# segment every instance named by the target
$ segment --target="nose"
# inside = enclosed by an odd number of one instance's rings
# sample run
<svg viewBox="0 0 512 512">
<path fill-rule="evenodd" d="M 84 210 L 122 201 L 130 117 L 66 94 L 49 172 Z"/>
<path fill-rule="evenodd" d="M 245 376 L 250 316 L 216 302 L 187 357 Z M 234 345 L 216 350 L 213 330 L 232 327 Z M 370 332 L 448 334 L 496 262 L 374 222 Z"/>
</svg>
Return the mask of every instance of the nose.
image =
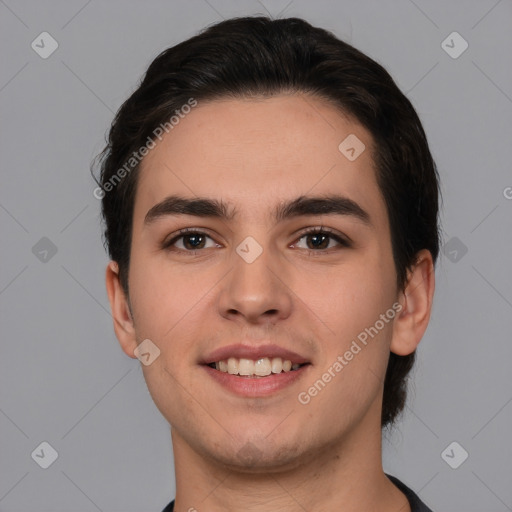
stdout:
<svg viewBox="0 0 512 512">
<path fill-rule="evenodd" d="M 219 313 L 226 318 L 244 323 L 259 324 L 273 323 L 287 318 L 291 313 L 293 305 L 293 295 L 289 275 L 284 267 L 279 265 L 279 258 L 265 249 L 254 261 L 246 260 L 234 251 L 232 255 L 232 269 L 223 281 L 218 300 Z"/>
</svg>

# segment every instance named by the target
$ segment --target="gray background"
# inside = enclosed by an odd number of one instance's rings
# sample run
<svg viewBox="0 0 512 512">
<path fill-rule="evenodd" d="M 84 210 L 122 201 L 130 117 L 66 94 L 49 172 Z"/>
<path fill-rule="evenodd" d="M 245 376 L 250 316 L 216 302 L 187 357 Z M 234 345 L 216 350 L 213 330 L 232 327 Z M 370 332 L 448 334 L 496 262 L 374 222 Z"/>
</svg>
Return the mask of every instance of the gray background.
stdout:
<svg viewBox="0 0 512 512">
<path fill-rule="evenodd" d="M 195 34 L 202 27 L 228 17 L 270 12 L 273 17 L 300 16 L 337 34 L 383 64 L 415 105 L 426 129 L 441 176 L 444 205 L 442 216 L 445 248 L 437 266 L 437 288 L 431 322 L 419 349 L 405 415 L 397 430 L 384 438 L 384 469 L 405 481 L 436 511 L 512 511 L 512 386 L 511 382 L 512 274 L 512 171 L 512 0 L 450 1 L 243 1 L 43 1 L 0 0 L 0 49 L 1 169 L 0 212 L 1 234 L 0 300 L 2 333 L 0 365 L 0 511 L 160 511 L 175 493 L 169 427 L 152 402 L 138 362 L 125 356 L 115 339 L 104 284 L 105 255 L 100 239 L 99 202 L 93 196 L 94 183 L 88 172 L 89 161 L 103 148 L 103 138 L 115 111 L 134 88 L 149 63 L 161 50 Z M 42 59 L 30 46 L 42 31 L 48 31 L 60 46 L 48 59 Z M 58 459 L 47 469 L 42 469 L 30 455 L 45 440 L 58 452 Z M 470 455 L 456 470 L 450 467 L 440 454 L 454 440 Z M 455 30 L 470 44 L 458 58 L 452 58 L 440 44 Z M 459 460 L 463 449 L 449 452 L 451 462 Z M 447 41 L 454 51 L 461 49 L 461 40 Z"/>
</svg>

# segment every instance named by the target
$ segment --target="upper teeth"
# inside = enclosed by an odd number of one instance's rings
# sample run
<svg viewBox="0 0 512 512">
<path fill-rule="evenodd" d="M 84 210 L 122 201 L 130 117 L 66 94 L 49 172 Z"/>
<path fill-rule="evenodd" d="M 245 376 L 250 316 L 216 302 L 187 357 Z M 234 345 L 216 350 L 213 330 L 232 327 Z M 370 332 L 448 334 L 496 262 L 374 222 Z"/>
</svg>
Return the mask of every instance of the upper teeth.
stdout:
<svg viewBox="0 0 512 512">
<path fill-rule="evenodd" d="M 267 376 L 273 373 L 280 373 L 283 371 L 288 372 L 292 370 L 295 370 L 301 366 L 298 364 L 294 364 L 289 360 L 284 360 L 278 357 L 270 358 L 267 357 L 256 360 L 252 360 L 243 358 L 238 359 L 238 358 L 231 357 L 227 360 L 222 360 L 215 363 L 216 369 L 230 374 L 236 375 L 249 376 L 253 375 L 260 376 Z"/>
</svg>

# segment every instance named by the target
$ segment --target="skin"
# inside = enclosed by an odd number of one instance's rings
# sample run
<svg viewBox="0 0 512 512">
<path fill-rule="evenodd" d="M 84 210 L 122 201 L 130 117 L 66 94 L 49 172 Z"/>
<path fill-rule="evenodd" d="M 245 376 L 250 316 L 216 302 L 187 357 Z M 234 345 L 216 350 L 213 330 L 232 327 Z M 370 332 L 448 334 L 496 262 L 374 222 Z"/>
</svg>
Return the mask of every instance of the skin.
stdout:
<svg viewBox="0 0 512 512">
<path fill-rule="evenodd" d="M 382 468 L 380 420 L 384 377 L 390 350 L 402 356 L 414 352 L 428 325 L 434 291 L 433 260 L 428 250 L 421 251 L 404 290 L 397 290 L 388 218 L 373 166 L 371 135 L 359 124 L 320 99 L 296 93 L 263 99 L 201 101 L 143 160 L 135 201 L 129 284 L 131 309 L 119 282 L 117 263 L 109 262 L 105 279 L 117 337 L 124 352 L 132 358 L 137 345 L 147 337 L 162 351 L 152 365 L 142 367 L 151 397 L 171 426 L 176 476 L 176 511 L 284 510 L 289 511 L 411 511 L 406 498 L 386 477 Z M 285 389 L 264 398 L 239 398 L 220 386 L 197 364 L 201 357 L 215 349 L 244 339 L 256 345 L 267 341 L 298 352 L 312 362 L 303 376 Z M 320 196 L 335 193 L 342 194 L 357 202 L 370 216 L 372 227 L 351 216 L 319 215 L 294 218 L 277 222 L 269 215 L 277 204 L 304 195 Z M 144 218 L 149 209 L 170 194 L 221 199 L 239 214 L 231 220 L 169 215 L 145 226 Z M 305 406 L 296 399 L 299 393 L 307 390 L 349 348 L 352 341 L 398 301 L 403 309 Z M 314 247 L 304 228 L 325 226 L 353 241 L 348 248 L 331 239 L 327 249 Z M 174 246 L 163 250 L 161 243 L 182 228 L 196 228 L 207 233 L 204 248 L 192 253 L 190 239 L 179 239 Z M 337 148 L 349 134 L 355 134 L 367 149 L 352 163 Z M 249 235 L 264 249 L 261 255 L 250 265 L 236 253 L 237 246 Z"/>
</svg>

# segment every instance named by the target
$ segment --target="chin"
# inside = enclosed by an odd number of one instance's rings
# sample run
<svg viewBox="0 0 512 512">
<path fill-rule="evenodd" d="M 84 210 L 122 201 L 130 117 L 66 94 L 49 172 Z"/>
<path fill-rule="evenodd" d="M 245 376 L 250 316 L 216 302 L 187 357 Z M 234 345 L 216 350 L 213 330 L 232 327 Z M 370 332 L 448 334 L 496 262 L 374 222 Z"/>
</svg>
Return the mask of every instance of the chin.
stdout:
<svg viewBox="0 0 512 512">
<path fill-rule="evenodd" d="M 282 436 L 278 439 L 269 439 L 268 434 L 257 437 L 253 435 L 238 439 L 226 438 L 213 443 L 211 438 L 204 438 L 211 442 L 198 447 L 200 452 L 215 464 L 223 466 L 227 470 L 233 471 L 237 473 L 260 474 L 277 473 L 293 469 L 303 464 L 318 454 L 318 445 L 308 447 L 305 439 L 294 438 L 290 435 Z"/>
<path fill-rule="evenodd" d="M 289 447 L 282 447 L 276 451 L 276 446 L 265 446 L 260 443 L 258 445 L 249 441 L 236 452 L 227 453 L 223 450 L 222 453 L 210 453 L 210 457 L 230 470 L 240 473 L 257 474 L 266 474 L 274 472 L 280 472 L 293 469 L 302 463 L 302 454 L 296 449 Z"/>
</svg>

